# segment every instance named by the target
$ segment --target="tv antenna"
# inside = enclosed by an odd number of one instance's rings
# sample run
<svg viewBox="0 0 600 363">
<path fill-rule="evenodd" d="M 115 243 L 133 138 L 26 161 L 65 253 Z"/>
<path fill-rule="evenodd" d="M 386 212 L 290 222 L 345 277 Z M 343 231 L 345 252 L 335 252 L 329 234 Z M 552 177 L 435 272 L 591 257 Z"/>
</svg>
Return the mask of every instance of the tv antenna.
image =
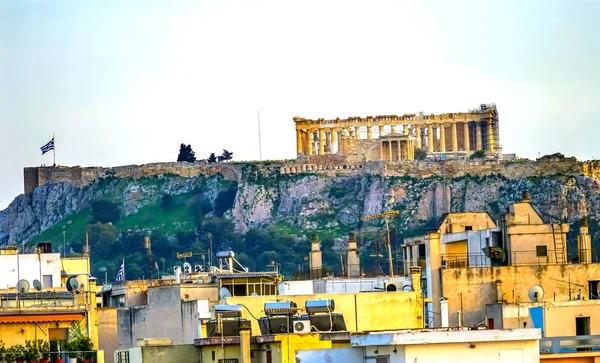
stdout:
<svg viewBox="0 0 600 363">
<path fill-rule="evenodd" d="M 384 239 L 384 242 L 387 248 L 388 255 L 389 269 L 390 278 L 394 279 L 393 262 L 393 257 L 391 249 L 391 245 L 389 225 L 389 219 L 399 214 L 398 210 L 389 211 L 384 213 L 364 216 L 360 220 L 363 221 L 374 219 L 385 219 L 386 231 L 387 239 Z"/>
<path fill-rule="evenodd" d="M 572 299 L 572 290 L 571 286 L 575 286 L 583 288 L 586 288 L 586 286 L 579 284 L 571 282 L 570 275 L 569 273 L 568 276 L 568 280 L 566 281 L 558 279 L 552 278 L 549 279 L 551 280 L 567 284 L 568 286 L 569 297 L 569 301 L 573 300 Z"/>
</svg>

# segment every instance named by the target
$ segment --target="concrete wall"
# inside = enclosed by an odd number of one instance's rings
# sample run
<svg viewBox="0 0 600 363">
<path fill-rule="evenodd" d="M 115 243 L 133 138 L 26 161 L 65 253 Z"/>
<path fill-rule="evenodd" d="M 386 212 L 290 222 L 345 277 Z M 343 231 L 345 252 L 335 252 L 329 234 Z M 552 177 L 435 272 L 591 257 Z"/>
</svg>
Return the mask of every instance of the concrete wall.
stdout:
<svg viewBox="0 0 600 363">
<path fill-rule="evenodd" d="M 105 363 L 114 363 L 114 351 L 119 348 L 119 332 L 117 328 L 117 308 L 101 308 L 97 310 L 98 316 L 99 349 L 104 350 L 106 354 L 105 359 Z"/>
<path fill-rule="evenodd" d="M 588 280 L 600 280 L 600 264 L 572 264 L 570 265 L 521 266 L 484 267 L 478 268 L 442 269 L 442 295 L 448 299 L 449 304 L 450 326 L 457 326 L 456 312 L 460 310 L 462 299 L 463 319 L 465 325 L 474 325 L 484 320 L 486 312 L 486 305 L 496 302 L 497 297 L 495 280 L 502 280 L 502 286 L 503 300 L 510 302 L 528 302 L 528 290 L 535 285 L 541 285 L 544 290 L 544 297 L 542 301 L 569 301 L 569 278 L 571 283 L 586 286 L 581 288 L 583 297 L 588 297 Z M 571 294 L 573 298 L 580 288 L 571 286 Z"/>
<path fill-rule="evenodd" d="M 300 363 L 321 362 L 333 362 L 356 363 L 362 363 L 363 361 L 362 349 L 352 348 L 335 348 L 331 349 L 298 351 L 296 353 L 296 362 Z"/>
<path fill-rule="evenodd" d="M 416 292 L 380 292 L 376 293 L 340 294 L 292 295 L 279 296 L 279 301 L 292 301 L 304 310 L 305 300 L 331 299 L 335 300 L 335 312 L 343 314 L 346 325 L 348 331 L 358 331 L 404 329 L 418 328 L 423 326 L 423 306 L 420 297 Z M 227 299 L 227 304 L 244 304 L 257 319 L 263 316 L 264 303 L 268 301 L 275 301 L 275 296 L 251 296 L 249 297 L 232 297 Z M 242 308 L 242 316 L 252 321 L 252 331 L 256 336 L 260 331 L 258 322 L 251 317 L 246 310 Z"/>
<path fill-rule="evenodd" d="M 153 338 L 168 337 L 176 344 L 191 344 L 195 338 L 198 338 L 198 304 L 196 300 L 188 301 L 182 301 L 179 285 L 170 285 L 166 286 L 154 287 L 148 290 L 148 306 L 118 308 L 119 348 L 124 349 L 135 346 L 137 339 L 144 338 Z"/>
<path fill-rule="evenodd" d="M 37 254 L 0 255 L 0 289 L 14 288 L 20 279 L 24 279 L 28 281 L 33 292 L 33 281 L 36 279 L 43 283 L 43 275 L 52 275 L 52 286 L 42 286 L 46 289 L 56 288 L 61 286 L 61 262 L 59 253 L 52 253 L 50 254 L 41 254 L 41 262 Z"/>
<path fill-rule="evenodd" d="M 195 363 L 199 363 L 203 362 L 201 355 L 201 350 L 192 344 L 186 345 L 149 346 L 137 347 L 129 349 L 130 355 L 130 363 L 177 363 L 184 362 Z M 213 360 L 203 360 L 206 362 L 210 362 Z"/>
</svg>

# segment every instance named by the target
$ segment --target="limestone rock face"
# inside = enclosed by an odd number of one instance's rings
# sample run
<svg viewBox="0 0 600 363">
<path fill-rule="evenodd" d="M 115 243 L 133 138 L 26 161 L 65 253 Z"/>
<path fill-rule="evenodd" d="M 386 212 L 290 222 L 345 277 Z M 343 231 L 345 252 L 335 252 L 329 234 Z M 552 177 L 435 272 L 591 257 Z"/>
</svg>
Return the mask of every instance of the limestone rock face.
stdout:
<svg viewBox="0 0 600 363">
<path fill-rule="evenodd" d="M 231 193 L 231 200 L 222 216 L 232 219 L 238 232 L 244 234 L 250 229 L 274 223 L 285 224 L 299 239 L 313 229 L 329 230 L 339 237 L 359 228 L 381 227 L 382 220 L 376 220 L 360 223 L 360 217 L 394 209 L 399 211 L 398 227 L 404 231 L 431 227 L 443 213 L 465 211 L 486 211 L 495 219 L 512 203 L 520 200 L 522 190 L 529 190 L 533 203 L 545 220 L 550 221 L 566 220 L 573 223 L 585 215 L 595 219 L 600 213 L 600 175 L 595 172 L 552 173 L 551 169 L 536 176 L 529 173 L 519 177 L 517 166 L 506 166 L 507 174 L 470 175 L 466 174 L 444 178 L 438 175 L 402 175 L 398 169 L 391 174 L 383 174 L 369 170 L 351 173 L 331 171 L 288 174 L 276 172 L 262 176 L 261 170 L 244 165 L 227 165 L 227 175 L 217 173 L 204 175 L 186 174 L 180 171 L 176 174 L 156 174 L 134 178 L 111 175 L 90 181 L 86 184 L 64 181 L 47 183 L 38 187 L 30 194 L 17 196 L 7 209 L 0 211 L 0 244 L 27 241 L 69 216 L 87 210 L 95 200 L 108 200 L 120 203 L 122 217 L 134 216 L 144 207 L 158 205 L 165 194 L 186 196 L 185 207 L 199 201 L 208 203 L 216 210 L 222 203 L 223 195 Z"/>
</svg>

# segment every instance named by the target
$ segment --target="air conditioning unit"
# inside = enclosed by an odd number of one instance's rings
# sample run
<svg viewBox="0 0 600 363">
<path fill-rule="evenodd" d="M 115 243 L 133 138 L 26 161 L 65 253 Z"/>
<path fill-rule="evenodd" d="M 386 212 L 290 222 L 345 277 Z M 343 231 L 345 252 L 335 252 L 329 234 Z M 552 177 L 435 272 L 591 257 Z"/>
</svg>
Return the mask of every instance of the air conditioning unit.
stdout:
<svg viewBox="0 0 600 363">
<path fill-rule="evenodd" d="M 311 331 L 311 327 L 310 320 L 308 319 L 298 319 L 293 322 L 293 332 L 296 333 L 310 333 Z"/>
<path fill-rule="evenodd" d="M 400 283 L 396 282 L 385 282 L 384 287 L 385 291 L 387 292 L 391 292 L 402 291 L 402 287 Z"/>
</svg>

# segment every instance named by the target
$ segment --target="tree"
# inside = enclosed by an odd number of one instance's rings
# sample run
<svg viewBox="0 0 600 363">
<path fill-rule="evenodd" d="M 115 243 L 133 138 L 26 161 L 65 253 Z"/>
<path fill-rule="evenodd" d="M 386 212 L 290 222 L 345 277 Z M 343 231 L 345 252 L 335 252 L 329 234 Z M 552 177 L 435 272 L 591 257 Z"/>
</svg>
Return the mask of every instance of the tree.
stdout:
<svg viewBox="0 0 600 363">
<path fill-rule="evenodd" d="M 185 145 L 183 142 L 180 146 L 179 154 L 177 160 L 177 162 L 195 162 L 196 160 L 195 153 L 192 149 L 191 145 Z"/>
<path fill-rule="evenodd" d="M 217 162 L 217 157 L 216 159 L 215 153 L 211 153 L 208 159 L 207 160 L 208 163 L 213 163 Z"/>
<path fill-rule="evenodd" d="M 164 194 L 161 201 L 161 208 L 164 210 L 170 210 L 173 206 L 173 197 L 169 194 Z"/>
<path fill-rule="evenodd" d="M 91 223 L 99 223 L 103 224 L 110 223 L 114 223 L 119 220 L 120 216 L 119 208 L 117 204 L 109 201 L 103 200 L 99 200 L 92 203 L 91 212 L 92 219 Z"/>
<path fill-rule="evenodd" d="M 224 149 L 223 148 L 223 152 L 221 156 L 221 160 L 231 160 L 233 157 L 233 152 L 229 152 L 228 150 Z"/>
<path fill-rule="evenodd" d="M 469 159 L 480 159 L 485 158 L 485 151 L 483 150 L 477 150 L 470 155 Z"/>
<path fill-rule="evenodd" d="M 86 229 L 88 233 L 89 241 L 90 246 L 93 251 L 103 255 L 107 254 L 112 252 L 113 247 L 117 241 L 118 235 L 118 230 L 110 223 L 106 224 L 96 223 L 88 225 Z"/>
<path fill-rule="evenodd" d="M 414 151 L 414 159 L 417 160 L 425 160 L 427 156 L 427 153 L 424 149 L 420 148 L 415 148 Z"/>
</svg>

